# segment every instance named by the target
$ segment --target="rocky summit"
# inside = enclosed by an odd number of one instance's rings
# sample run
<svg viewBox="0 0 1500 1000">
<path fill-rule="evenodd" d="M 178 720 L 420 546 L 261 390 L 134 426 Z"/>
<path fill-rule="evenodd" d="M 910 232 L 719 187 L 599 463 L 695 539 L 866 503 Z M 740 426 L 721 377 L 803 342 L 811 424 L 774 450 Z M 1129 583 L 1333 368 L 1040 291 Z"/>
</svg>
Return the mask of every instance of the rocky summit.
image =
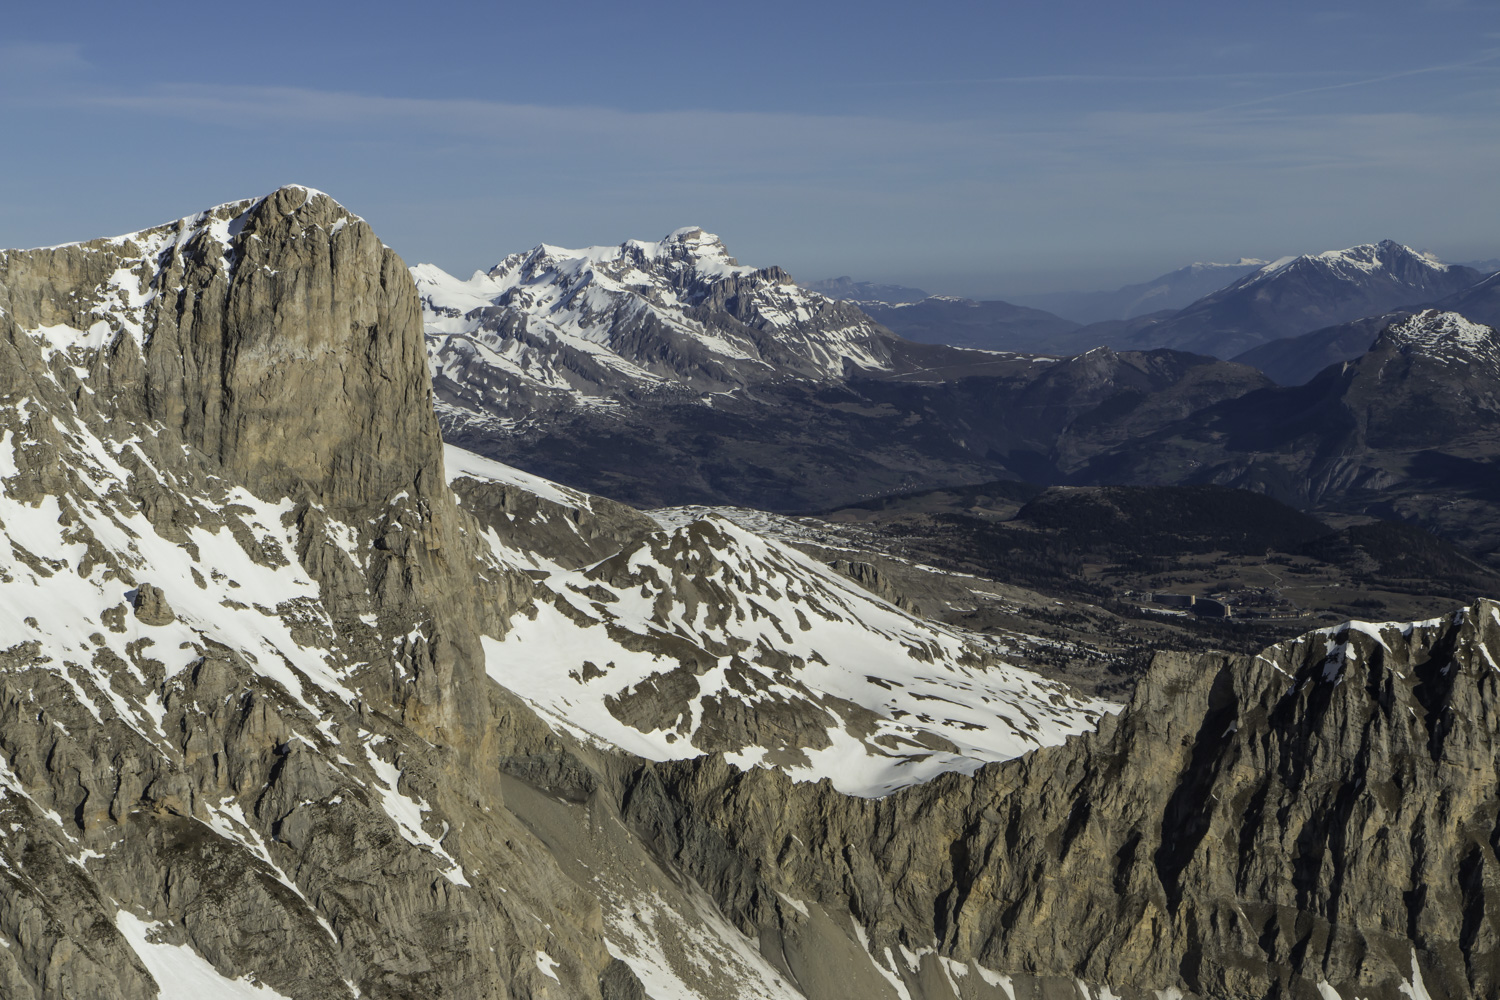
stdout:
<svg viewBox="0 0 1500 1000">
<path fill-rule="evenodd" d="M 773 272 L 741 268 L 699 229 L 598 251 L 537 250 L 463 283 L 406 266 L 361 219 L 321 192 L 293 186 L 126 236 L 0 256 L 0 909 L 0 995 L 9 998 L 363 998 L 1117 1000 L 1253 997 L 1468 1000 L 1500 990 L 1496 720 L 1500 607 L 1488 600 L 1422 623 L 1337 624 L 1251 655 L 1160 653 L 1124 705 L 1082 694 L 1020 665 L 1015 641 L 927 619 L 856 550 L 820 554 L 707 511 L 642 512 L 444 444 L 438 415 L 459 413 L 474 385 L 511 387 L 502 420 L 542 419 L 549 405 L 608 406 L 589 378 L 607 369 L 639 390 L 699 394 L 792 372 L 805 379 L 888 364 L 889 334 Z M 1381 358 L 1421 373 L 1492 344 L 1493 333 L 1438 314 L 1386 333 Z M 839 347 L 803 336 L 813 322 L 845 333 Z M 1104 354 L 1066 370 L 1120 366 Z"/>
<path fill-rule="evenodd" d="M 447 429 L 500 430 L 550 417 L 555 409 L 618 407 L 641 396 L 696 399 L 782 376 L 839 377 L 849 368 L 890 369 L 891 336 L 857 308 L 796 285 L 782 269 L 740 266 L 715 235 L 687 226 L 656 242 L 631 240 L 619 245 L 572 250 L 546 245 L 513 256 L 465 281 L 425 264 L 412 268 L 427 321 L 440 414 Z"/>
</svg>

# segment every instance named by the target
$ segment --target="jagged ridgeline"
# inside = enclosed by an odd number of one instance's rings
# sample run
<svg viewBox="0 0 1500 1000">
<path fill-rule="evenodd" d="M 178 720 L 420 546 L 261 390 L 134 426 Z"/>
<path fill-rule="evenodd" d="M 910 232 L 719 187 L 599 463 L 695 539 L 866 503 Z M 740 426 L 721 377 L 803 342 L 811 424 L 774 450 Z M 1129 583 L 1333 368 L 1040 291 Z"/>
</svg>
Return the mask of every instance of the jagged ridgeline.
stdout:
<svg viewBox="0 0 1500 1000">
<path fill-rule="evenodd" d="M 1470 998 L 1496 993 L 1497 692 L 1500 613 L 1492 602 L 1432 623 L 1331 629 L 1250 657 L 1162 655 L 1123 712 L 1010 665 L 996 641 L 910 616 L 792 549 L 715 518 L 664 523 L 441 444 L 415 283 L 398 256 L 328 195 L 291 187 L 126 237 L 0 256 L 0 997 L 117 998 L 833 998 Z"/>
</svg>

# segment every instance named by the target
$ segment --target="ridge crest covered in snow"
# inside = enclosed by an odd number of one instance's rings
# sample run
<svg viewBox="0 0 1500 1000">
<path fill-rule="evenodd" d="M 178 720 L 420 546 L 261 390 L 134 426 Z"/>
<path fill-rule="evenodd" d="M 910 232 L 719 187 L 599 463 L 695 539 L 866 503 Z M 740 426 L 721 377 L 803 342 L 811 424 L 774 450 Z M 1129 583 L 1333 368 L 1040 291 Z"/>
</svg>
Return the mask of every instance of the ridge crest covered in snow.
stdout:
<svg viewBox="0 0 1500 1000">
<path fill-rule="evenodd" d="M 1244 281 L 1245 286 L 1255 284 L 1287 269 L 1297 266 L 1318 268 L 1331 271 L 1345 277 L 1355 278 L 1388 270 L 1399 263 L 1418 264 L 1438 273 L 1445 273 L 1453 266 L 1392 240 L 1387 239 L 1374 244 L 1362 244 L 1340 250 L 1333 250 L 1310 254 L 1284 256 L 1267 264 Z"/>
<path fill-rule="evenodd" d="M 570 571 L 554 565 L 538 584 L 537 604 L 500 639 L 485 639 L 490 676 L 521 697 L 557 730 L 650 759 L 671 761 L 720 751 L 735 766 L 775 768 L 802 780 L 828 779 L 848 795 L 879 796 L 948 771 L 967 772 L 1087 730 L 1118 707 L 1008 663 L 1000 640 L 911 616 L 788 545 L 711 512 L 678 518 L 599 562 Z M 530 488 L 525 474 L 448 446 L 449 475 Z M 537 560 L 494 533 L 489 536 L 497 561 L 519 569 L 534 568 Z M 583 494 L 553 492 L 552 502 L 574 510 L 588 500 Z"/>
<path fill-rule="evenodd" d="M 1500 333 L 1488 326 L 1473 322 L 1456 312 L 1429 309 L 1416 314 L 1389 327 L 1385 336 L 1404 351 L 1415 351 L 1425 355 L 1445 360 L 1485 364 L 1500 367 Z"/>
<path fill-rule="evenodd" d="M 546 244 L 509 256 L 489 270 L 461 280 L 428 263 L 411 268 L 422 302 L 440 413 L 448 426 L 478 425 L 504 431 L 540 411 L 558 407 L 611 408 L 630 398 L 661 393 L 692 399 L 780 377 L 838 379 L 851 370 L 889 371 L 891 335 L 854 306 L 799 287 L 783 269 L 741 266 L 718 237 L 698 227 L 682 227 L 658 241 L 628 240 L 618 245 L 569 249 Z"/>
</svg>

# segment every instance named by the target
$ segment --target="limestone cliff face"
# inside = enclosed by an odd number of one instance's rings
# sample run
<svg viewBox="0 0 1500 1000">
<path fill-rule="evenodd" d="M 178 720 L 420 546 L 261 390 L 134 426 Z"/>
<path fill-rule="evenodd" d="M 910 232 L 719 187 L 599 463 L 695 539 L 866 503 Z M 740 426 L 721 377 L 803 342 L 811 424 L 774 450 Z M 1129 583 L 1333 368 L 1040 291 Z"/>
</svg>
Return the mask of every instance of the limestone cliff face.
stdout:
<svg viewBox="0 0 1500 1000">
<path fill-rule="evenodd" d="M 823 787 L 790 786 L 776 774 L 735 772 L 714 761 L 647 769 L 627 778 L 621 796 L 628 822 L 665 856 L 701 881 L 745 929 L 786 941 L 809 932 L 781 901 L 788 894 L 850 916 L 868 932 L 872 949 L 935 954 L 1019 978 L 1012 985 L 1040 996 L 1078 981 L 1128 997 L 1165 989 L 1202 997 L 1408 997 L 1418 973 L 1431 997 L 1488 997 L 1500 989 L 1496 891 L 1500 766 L 1495 705 L 1500 689 L 1500 605 L 1485 600 L 1454 618 L 1403 626 L 1343 626 L 1270 648 L 1257 657 L 1161 655 L 1123 716 L 1106 720 L 1100 731 L 963 778 L 949 775 L 877 802 L 851 801 Z M 891 963 L 913 992 L 922 992 L 919 962 L 904 973 Z"/>
<path fill-rule="evenodd" d="M 0 554 L 0 941 L 0 993 L 7 997 L 150 998 L 174 963 L 206 963 L 207 975 L 256 982 L 284 997 L 599 997 L 604 979 L 627 992 L 633 978 L 613 967 L 600 935 L 598 910 L 506 809 L 491 755 L 535 718 L 512 708 L 484 674 L 480 634 L 502 634 L 507 616 L 530 597 L 529 581 L 476 544 L 480 525 L 459 511 L 446 485 L 414 287 L 404 265 L 363 222 L 323 194 L 292 187 L 127 237 L 0 257 L 0 514 L 9 552 Z"/>
<path fill-rule="evenodd" d="M 424 377 L 420 317 L 411 281 L 400 260 L 364 223 L 326 196 L 289 186 L 260 201 L 236 203 L 131 237 L 5 255 L 7 314 L 16 327 L 28 330 L 65 324 L 101 338 L 88 384 L 112 390 L 98 406 L 117 417 L 152 421 L 220 464 L 224 471 L 271 493 L 303 489 L 325 502 L 359 502 L 404 488 L 440 459 L 429 381 Z"/>
</svg>

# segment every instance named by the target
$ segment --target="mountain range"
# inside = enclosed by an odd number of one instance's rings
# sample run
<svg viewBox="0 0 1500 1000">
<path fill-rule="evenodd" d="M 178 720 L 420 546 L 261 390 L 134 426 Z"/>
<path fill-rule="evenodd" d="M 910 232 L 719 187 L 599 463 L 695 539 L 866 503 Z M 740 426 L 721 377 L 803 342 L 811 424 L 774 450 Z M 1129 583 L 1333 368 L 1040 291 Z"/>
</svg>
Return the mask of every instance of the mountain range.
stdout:
<svg viewBox="0 0 1500 1000">
<path fill-rule="evenodd" d="M 466 284 L 512 280 L 520 261 L 584 261 L 576 266 L 585 277 L 597 261 L 630 258 L 629 282 L 578 277 L 553 263 L 531 268 L 525 295 L 507 289 L 469 302 L 430 268 L 418 267 L 440 415 L 450 441 L 570 484 L 641 505 L 732 504 L 784 511 L 824 509 L 878 495 L 1003 477 L 1044 484 L 1217 482 L 1270 492 L 1298 507 L 1401 517 L 1463 543 L 1496 552 L 1500 528 L 1484 510 L 1491 454 L 1482 336 L 1422 342 L 1415 329 L 1458 322 L 1456 313 L 1387 312 L 1286 340 L 1274 340 L 1237 359 L 1239 364 L 1163 348 L 1122 352 L 1106 347 L 1076 355 L 982 351 L 909 342 L 845 304 L 793 285 L 778 268 L 758 271 L 731 262 L 719 241 L 695 231 L 688 241 L 571 252 L 533 250 Z M 1379 302 L 1462 289 L 1459 295 L 1482 296 L 1490 285 L 1392 242 L 1285 260 L 1261 268 L 1148 330 L 1174 330 L 1195 340 L 1223 318 L 1355 315 Z M 543 356 L 535 343 L 569 344 L 583 300 L 595 296 L 586 344 L 605 375 L 574 381 L 547 405 L 516 406 L 539 397 L 527 370 L 506 359 Z M 1420 445 L 1395 443 L 1387 434 L 1350 433 L 1345 416 L 1354 402 L 1335 400 L 1350 372 L 1384 372 L 1378 391 Z M 720 363 L 712 380 L 697 358 L 720 342 L 720 330 L 777 330 L 777 317 L 796 316 L 784 351 Z M 1424 374 L 1437 344 L 1462 342 L 1477 353 L 1455 400 L 1472 398 L 1466 423 L 1449 405 L 1423 402 L 1447 374 Z M 941 307 L 958 313 L 984 313 L 966 300 L 926 299 L 876 316 Z M 643 354 L 638 330 L 672 330 L 673 350 Z M 1289 383 L 1309 380 L 1324 388 L 1289 396 L 1251 366 L 1253 362 Z M 748 280 L 792 299 L 757 299 L 741 290 Z M 1399 368 L 1385 365 L 1391 337 L 1405 338 Z M 693 291 L 687 299 L 662 293 L 690 274 Z M 575 347 L 548 353 L 543 364 L 566 367 Z M 846 345 L 854 360 L 842 369 L 815 359 L 836 356 Z M 457 352 L 454 345 L 489 337 L 484 354 Z M 1316 376 L 1317 370 L 1369 355 L 1341 374 Z"/>
<path fill-rule="evenodd" d="M 858 301 L 861 309 L 902 337 L 923 342 L 990 350 L 1075 354 L 1097 346 L 1146 351 L 1164 347 L 1254 363 L 1263 357 L 1281 379 L 1306 380 L 1327 362 L 1355 357 L 1370 345 L 1360 331 L 1378 316 L 1437 304 L 1489 322 L 1498 310 L 1477 284 L 1489 273 L 1447 263 L 1389 240 L 1335 251 L 1284 258 L 1271 263 L 1245 258 L 1234 264 L 1193 264 L 1147 283 L 1083 297 L 1026 298 L 1023 304 L 936 296 L 905 303 Z M 1084 324 L 1032 307 L 1041 305 L 1090 320 Z M 1282 340 L 1288 341 L 1259 355 L 1256 348 Z"/>
<path fill-rule="evenodd" d="M 891 369 L 889 336 L 858 309 L 799 288 L 781 269 L 740 267 L 714 235 L 684 227 L 657 242 L 629 241 L 619 246 L 569 250 L 543 245 L 461 282 L 429 264 L 413 269 L 432 337 L 439 398 L 448 418 L 472 421 L 477 426 L 512 423 L 547 414 L 553 407 L 608 406 L 616 394 L 639 398 L 703 398 L 786 374 L 816 378 L 842 376 L 848 368 Z"/>
<path fill-rule="evenodd" d="M 979 301 L 949 296 L 932 296 L 910 303 L 890 303 L 878 301 L 858 301 L 859 308 L 879 323 L 908 340 L 982 350 L 1027 351 L 1055 354 L 1080 325 L 1044 311 L 1001 301 Z"/>
<path fill-rule="evenodd" d="M 759 270 L 736 263 L 716 238 L 688 228 L 661 241 L 573 251 L 541 246 L 462 282 L 427 264 L 412 269 L 422 301 L 440 420 L 448 441 L 587 490 L 639 504 L 729 503 L 784 510 L 831 506 L 876 493 L 1007 475 L 1036 478 L 1056 461 L 1050 453 L 1068 423 L 1111 401 L 1133 400 L 1129 422 L 1138 431 L 1268 382 L 1249 368 L 1170 352 L 1095 352 L 1069 362 L 1048 354 L 972 350 L 917 343 L 897 336 L 856 307 L 799 287 L 777 267 Z M 1111 436 L 1097 429 L 1076 436 L 1069 450 L 1077 458 Z M 965 300 L 929 300 L 897 310 L 921 310 L 930 304 L 967 313 Z"/>
<path fill-rule="evenodd" d="M 1442 305 L 1475 321 L 1493 326 L 1500 325 L 1500 270 L 1470 287 L 1454 294 L 1443 301 Z"/>
<path fill-rule="evenodd" d="M 1261 389 L 1207 406 L 1186 420 L 1160 429 L 1088 463 L 1085 478 L 1119 482 L 1213 482 L 1260 490 L 1298 505 L 1361 510 L 1419 523 L 1493 555 L 1500 546 L 1495 504 L 1500 498 L 1495 472 L 1500 451 L 1500 333 L 1457 314 L 1433 309 L 1414 314 L 1387 327 L 1363 356 L 1328 367 L 1302 387 Z"/>
<path fill-rule="evenodd" d="M 1246 366 L 1171 350 L 1004 355 L 905 342 L 851 306 L 797 287 L 779 268 L 744 268 L 702 230 L 582 252 L 543 246 L 464 281 L 404 261 L 328 194 L 293 185 L 121 237 L 0 255 L 0 621 L 0 994 L 19 999 L 420 998 L 908 1000 L 1191 1000 L 1244 997 L 1470 1000 L 1500 989 L 1495 680 L 1500 606 L 1479 596 L 1413 622 L 1334 622 L 1246 653 L 1160 651 L 1113 701 L 1032 669 L 1084 651 L 1041 633 L 1084 614 L 1018 586 L 947 573 L 901 553 L 795 542 L 791 521 L 712 510 L 639 510 L 577 485 L 588 477 L 666 494 L 781 488 L 787 497 L 858 493 L 906 473 L 917 480 L 1025 466 L 1055 475 L 1243 482 L 1302 505 L 1384 503 L 1461 536 L 1493 502 L 1498 335 L 1449 311 L 1425 310 L 1385 328 L 1368 354 L 1286 389 Z M 1122 518 L 1079 533 L 1079 494 L 1007 487 L 1031 509 L 1006 531 L 1129 545 L 1128 518 L 1230 508 L 1291 524 L 1276 544 L 1300 547 L 1323 538 L 1318 522 L 1233 490 L 1089 493 L 1082 507 Z M 914 610 L 964 595 L 1013 614 L 1017 627 L 976 630 Z M 524 470 L 464 446 L 537 459 Z M 573 472 L 567 485 L 537 475 L 547 460 Z M 756 446 L 762 467 L 717 469 Z M 1192 523 L 1216 547 L 1213 516 Z"/>
<path fill-rule="evenodd" d="M 1396 311 L 1369 316 L 1291 337 L 1280 338 L 1254 347 L 1235 357 L 1235 361 L 1254 366 L 1280 385 L 1302 385 L 1332 364 L 1357 358 L 1368 351 L 1378 335 L 1387 327 L 1412 315 L 1410 311 Z"/>
</svg>

